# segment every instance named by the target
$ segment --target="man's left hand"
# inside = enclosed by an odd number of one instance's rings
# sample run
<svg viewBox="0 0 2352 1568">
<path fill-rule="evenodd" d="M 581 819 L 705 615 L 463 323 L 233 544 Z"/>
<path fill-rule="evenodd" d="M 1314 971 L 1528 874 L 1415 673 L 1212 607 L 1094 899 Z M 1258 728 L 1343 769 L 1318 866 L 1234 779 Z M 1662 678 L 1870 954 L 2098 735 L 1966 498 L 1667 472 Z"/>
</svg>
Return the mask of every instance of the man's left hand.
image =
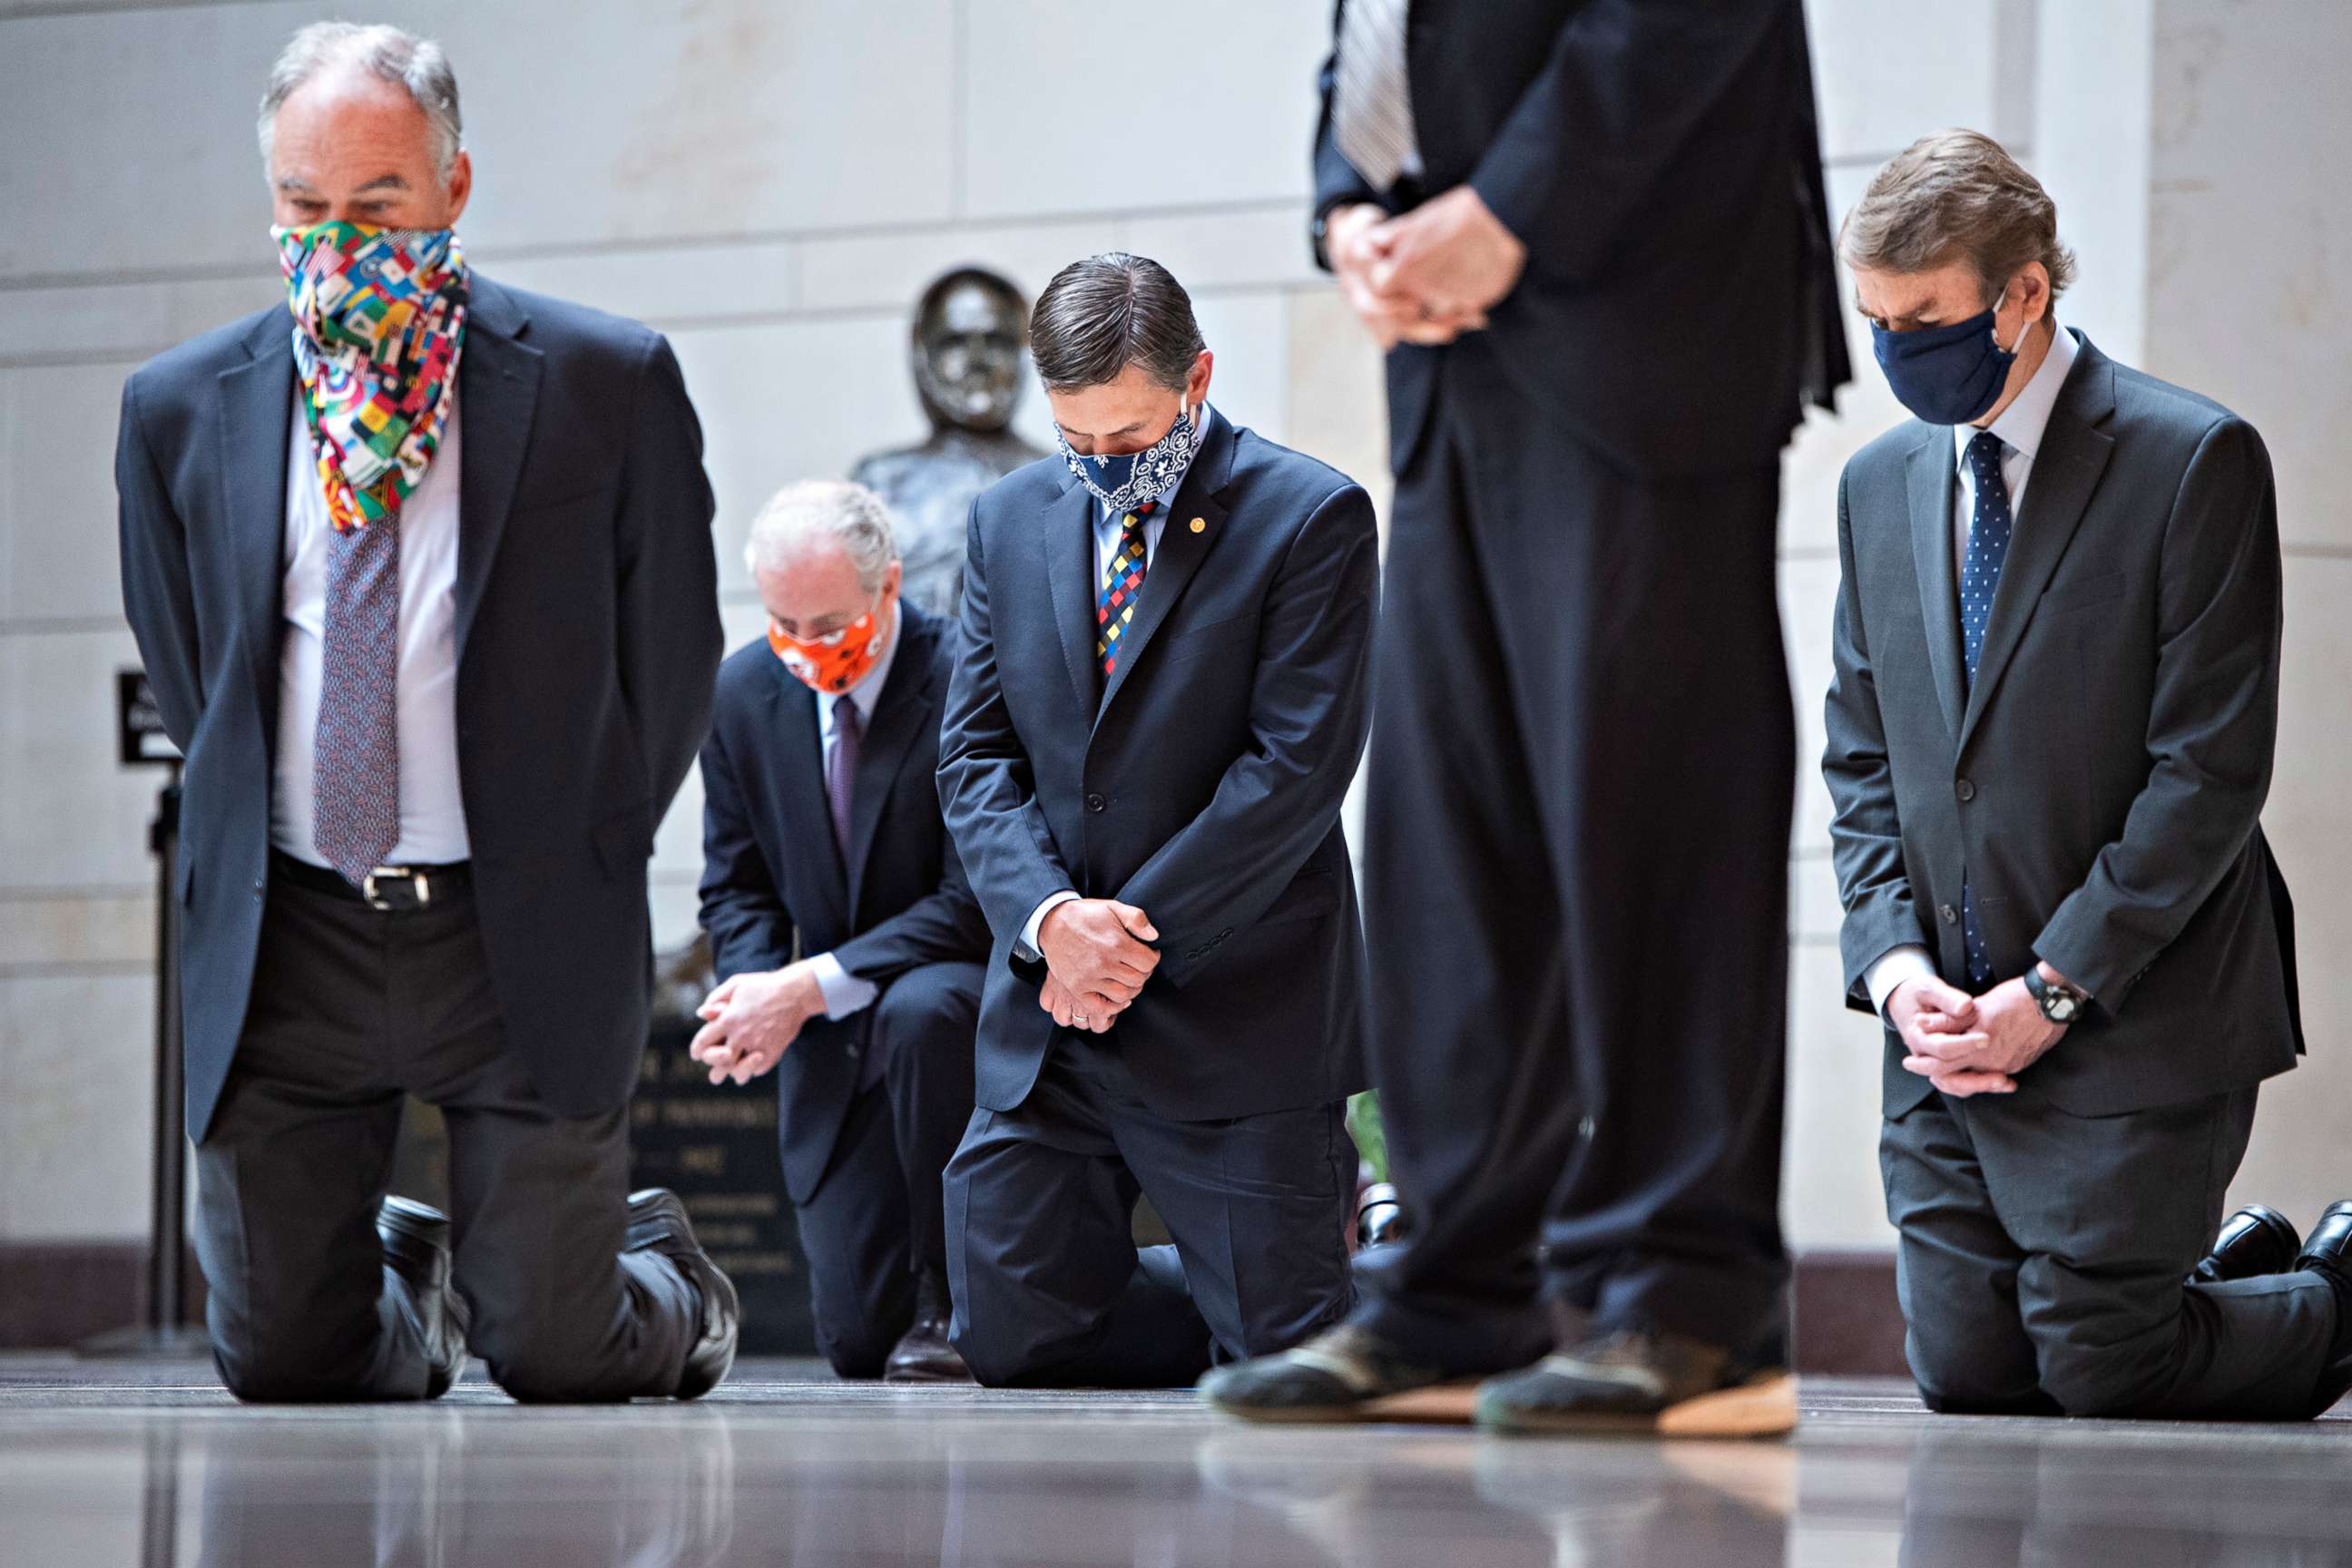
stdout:
<svg viewBox="0 0 2352 1568">
<path fill-rule="evenodd" d="M 1478 318 L 1500 302 L 1517 283 L 1527 260 L 1527 247 L 1490 211 L 1473 187 L 1463 184 L 1379 225 L 1365 238 L 1380 257 L 1367 269 L 1367 282 L 1379 295 L 1412 297 L 1428 315 L 1437 319 Z"/>
<path fill-rule="evenodd" d="M 804 960 L 775 971 L 745 973 L 730 978 L 714 990 L 697 1012 L 706 1021 L 689 1046 L 689 1057 L 709 1068 L 711 1085 L 730 1079 L 740 1086 L 771 1069 L 811 1019 L 824 1015 L 825 1004 L 811 963 Z"/>
<path fill-rule="evenodd" d="M 1980 1044 L 1941 1046 L 1931 1034 L 1927 1049 L 1904 1059 L 1906 1069 L 1928 1078 L 1943 1091 L 1961 1098 L 1993 1085 L 1986 1078 L 2011 1083 L 2062 1039 L 2067 1028 L 2046 1018 L 2021 978 L 2000 984 L 1977 999 L 1973 1033 L 1983 1037 Z M 2059 979 L 2043 965 L 2045 978 Z"/>
</svg>

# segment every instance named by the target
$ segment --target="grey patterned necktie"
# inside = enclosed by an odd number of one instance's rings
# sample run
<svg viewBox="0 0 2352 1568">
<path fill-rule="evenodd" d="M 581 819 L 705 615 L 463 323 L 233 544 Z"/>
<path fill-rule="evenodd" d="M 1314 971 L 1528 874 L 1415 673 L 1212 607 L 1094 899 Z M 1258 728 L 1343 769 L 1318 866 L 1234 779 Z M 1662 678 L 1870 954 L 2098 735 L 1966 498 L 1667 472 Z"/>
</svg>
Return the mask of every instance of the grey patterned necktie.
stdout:
<svg viewBox="0 0 2352 1568">
<path fill-rule="evenodd" d="M 1338 149 L 1376 191 L 1389 191 L 1412 155 L 1416 146 L 1407 68 L 1406 21 L 1410 0 L 1347 0 L 1340 16 L 1333 112 L 1333 134 Z"/>
<path fill-rule="evenodd" d="M 385 861 L 399 840 L 400 823 L 397 700 L 398 626 L 400 605 L 398 510 L 372 524 L 331 533 L 325 598 L 321 691 L 315 736 L 313 847 L 354 887 Z"/>
</svg>

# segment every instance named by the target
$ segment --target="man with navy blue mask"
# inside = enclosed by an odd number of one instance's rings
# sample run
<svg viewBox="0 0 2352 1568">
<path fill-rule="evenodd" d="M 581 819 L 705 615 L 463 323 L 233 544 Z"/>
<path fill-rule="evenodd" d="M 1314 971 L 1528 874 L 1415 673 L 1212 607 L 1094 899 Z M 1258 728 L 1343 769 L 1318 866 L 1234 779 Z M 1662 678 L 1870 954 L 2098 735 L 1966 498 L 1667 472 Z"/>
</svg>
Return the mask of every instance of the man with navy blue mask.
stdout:
<svg viewBox="0 0 2352 1568">
<path fill-rule="evenodd" d="M 2000 146 L 1976 132 L 1948 130 L 1923 139 L 1881 170 L 1845 224 L 1840 242 L 1890 385 L 1918 418 L 1880 437 L 1847 464 L 1839 497 L 1841 566 L 1825 752 L 1849 1001 L 1886 1021 L 1881 1156 L 1914 1373 L 1931 1409 L 1964 1412 L 2282 1420 L 2318 1415 L 2352 1384 L 2352 1203 L 2331 1205 L 2305 1244 L 2284 1215 L 2255 1206 L 2221 1220 L 2224 1196 L 2249 1141 L 2259 1082 L 2293 1068 L 2301 1047 L 2289 896 L 2258 822 L 2272 768 L 2278 692 L 2282 570 L 2270 460 L 2253 428 L 2214 403 L 2114 362 L 2052 314 L 2074 271 L 2048 195 Z"/>
<path fill-rule="evenodd" d="M 1347 477 L 1229 422 L 1205 403 L 1213 364 L 1182 287 L 1154 261 L 1111 252 L 1065 268 L 1038 296 L 1030 341 L 1057 426 L 1061 452 L 1015 471 L 978 498 L 969 527 L 961 649 L 943 721 L 939 785 L 950 834 L 994 935 L 978 1024 L 976 1110 L 944 1179 L 954 1344 L 983 1384 L 1177 1384 L 1223 1359 L 1281 1351 L 1345 1314 L 1351 1300 L 1344 1230 L 1357 1165 L 1341 1104 L 1364 1081 L 1358 1007 L 1361 935 L 1340 809 L 1370 725 L 1366 676 L 1377 579 L 1376 530 L 1370 499 Z M 1150 1197 L 1174 1246 L 1137 1250 L 1130 1220 L 1139 1193 Z"/>
</svg>

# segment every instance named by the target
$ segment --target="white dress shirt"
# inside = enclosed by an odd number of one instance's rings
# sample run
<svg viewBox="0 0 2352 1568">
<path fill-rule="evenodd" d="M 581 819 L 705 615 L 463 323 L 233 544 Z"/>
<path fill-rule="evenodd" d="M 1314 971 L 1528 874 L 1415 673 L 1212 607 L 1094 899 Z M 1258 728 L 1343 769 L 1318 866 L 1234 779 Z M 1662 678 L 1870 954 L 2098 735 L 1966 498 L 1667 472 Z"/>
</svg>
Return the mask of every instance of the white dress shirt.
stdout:
<svg viewBox="0 0 2352 1568">
<path fill-rule="evenodd" d="M 459 418 L 454 404 L 434 458 L 399 512 L 396 719 L 400 834 L 387 865 L 440 865 L 468 860 L 470 848 L 460 789 L 455 713 L 457 656 L 455 635 L 461 462 Z M 288 856 L 322 868 L 328 861 L 313 844 L 315 739 L 321 692 L 328 560 L 334 530 L 317 471 L 299 384 L 291 410 L 282 550 L 282 630 L 271 815 L 271 844 Z"/>
<path fill-rule="evenodd" d="M 2001 471 L 2015 531 L 2029 525 L 2022 506 L 2025 489 L 2051 413 L 2079 351 L 2074 336 L 2053 321 L 2053 339 L 2039 368 L 2005 410 L 1987 428 L 2002 440 Z M 1874 964 L 1865 980 L 1874 1006 L 1882 1016 L 1894 991 L 1907 980 L 1937 974 L 1937 969 L 1926 946 L 1907 943 L 1889 952 Z M 1973 424 L 1952 426 L 1956 460 L 1952 531 L 1957 574 L 1963 574 L 1975 502 L 1974 477 L 1966 457 L 1967 446 L 1979 431 Z"/>
<path fill-rule="evenodd" d="M 1116 514 L 1097 499 L 1094 531 L 1096 571 L 1092 584 L 1097 600 L 1118 545 L 1124 514 Z M 1050 910 L 1061 903 L 1077 900 L 1080 896 L 1073 889 L 1063 889 L 1044 899 L 1026 920 L 1014 947 L 1015 955 L 1024 962 L 1036 962 L 1042 955 L 1037 944 L 1043 921 Z M 1163 493 L 1144 525 L 1146 580 L 1166 527 L 1171 504 L 1190 471 L 1188 465 Z M 1193 414 L 1196 429 L 1205 429 L 1209 410 L 1204 402 Z"/>
<path fill-rule="evenodd" d="M 892 623 L 883 649 L 872 669 L 843 693 L 815 692 L 822 763 L 828 773 L 840 735 L 835 719 L 841 702 L 852 703 L 860 721 L 861 736 L 870 730 L 872 717 L 892 667 L 903 627 L 903 612 L 893 605 Z M 848 973 L 831 952 L 814 955 L 810 961 L 829 1019 L 842 1019 L 869 1005 L 880 993 L 874 984 Z"/>
</svg>

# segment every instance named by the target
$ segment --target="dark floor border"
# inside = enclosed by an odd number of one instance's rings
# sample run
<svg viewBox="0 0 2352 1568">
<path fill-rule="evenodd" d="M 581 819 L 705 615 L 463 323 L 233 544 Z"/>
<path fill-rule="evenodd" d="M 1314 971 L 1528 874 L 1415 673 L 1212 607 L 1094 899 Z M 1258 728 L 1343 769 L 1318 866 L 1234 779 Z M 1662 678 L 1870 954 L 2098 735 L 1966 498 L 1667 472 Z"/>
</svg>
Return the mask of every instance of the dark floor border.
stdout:
<svg viewBox="0 0 2352 1568">
<path fill-rule="evenodd" d="M 0 1242 L 0 1349 L 52 1349 L 75 1345 L 93 1335 L 145 1320 L 146 1253 L 141 1243 L 86 1242 Z M 1895 1299 L 1892 1252 L 1822 1250 L 1799 1254 L 1794 1264 L 1795 1355 L 1801 1372 L 1850 1375 L 1903 1373 L 1903 1328 Z M 186 1268 L 189 1321 L 202 1321 L 203 1285 L 191 1256 Z"/>
</svg>

